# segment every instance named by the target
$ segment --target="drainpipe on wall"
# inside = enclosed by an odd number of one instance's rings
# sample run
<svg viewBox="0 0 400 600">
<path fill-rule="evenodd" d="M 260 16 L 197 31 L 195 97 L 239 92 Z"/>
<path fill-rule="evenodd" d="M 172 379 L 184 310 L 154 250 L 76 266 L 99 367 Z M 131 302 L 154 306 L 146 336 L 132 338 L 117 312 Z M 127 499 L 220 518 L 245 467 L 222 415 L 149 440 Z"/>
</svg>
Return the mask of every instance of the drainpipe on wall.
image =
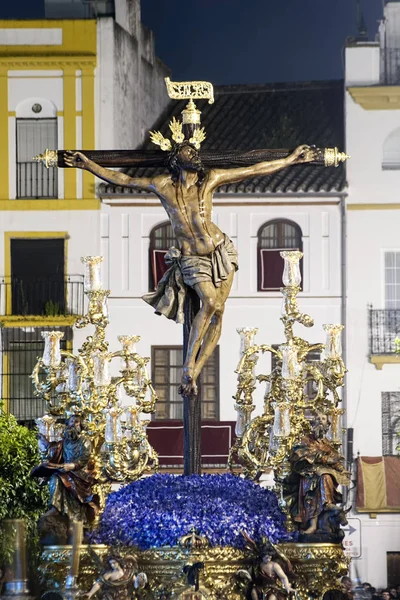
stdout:
<svg viewBox="0 0 400 600">
<path fill-rule="evenodd" d="M 342 353 L 344 364 L 347 365 L 347 232 L 346 209 L 346 202 L 347 194 L 342 194 L 340 198 L 341 224 L 341 323 L 345 326 L 342 344 Z M 343 436 L 343 449 L 347 466 L 352 459 L 352 456 L 348 456 L 347 416 L 347 376 L 345 373 L 344 382 L 344 386 L 342 389 L 342 407 L 345 411 L 343 417 L 342 425 L 346 432 Z M 344 488 L 344 502 L 346 505 L 348 498 L 348 488 Z"/>
</svg>

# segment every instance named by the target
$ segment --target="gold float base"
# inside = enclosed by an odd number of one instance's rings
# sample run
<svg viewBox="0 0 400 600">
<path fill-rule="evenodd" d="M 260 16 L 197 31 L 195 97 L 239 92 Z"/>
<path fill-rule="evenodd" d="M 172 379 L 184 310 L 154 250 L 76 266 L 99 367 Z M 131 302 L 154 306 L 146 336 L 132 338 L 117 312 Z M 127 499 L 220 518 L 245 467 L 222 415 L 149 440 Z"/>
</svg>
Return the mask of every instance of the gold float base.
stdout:
<svg viewBox="0 0 400 600">
<path fill-rule="evenodd" d="M 248 553 L 231 547 L 199 548 L 164 547 L 145 551 L 136 551 L 132 548 L 119 549 L 100 545 L 91 546 L 100 559 L 113 552 L 124 554 L 134 554 L 137 558 L 139 570 L 147 574 L 149 586 L 154 599 L 168 598 L 170 594 L 175 598 L 206 598 L 210 600 L 245 600 L 245 595 L 237 588 L 235 573 L 240 569 L 245 569 L 251 567 L 252 561 Z M 339 589 L 340 578 L 348 572 L 349 561 L 345 556 L 342 546 L 338 544 L 325 544 L 285 543 L 278 546 L 279 550 L 291 561 L 296 578 L 292 583 L 298 591 L 300 599 L 310 598 L 321 599 L 328 590 Z M 72 550 L 72 546 L 47 546 L 43 551 L 41 565 L 41 575 L 43 590 L 62 590 L 69 572 Z M 88 591 L 99 573 L 87 546 L 82 545 L 81 549 L 78 588 L 83 591 Z M 197 562 L 204 562 L 204 569 L 200 573 L 201 592 L 192 595 L 192 590 L 187 584 L 183 569 L 184 565 L 192 565 Z"/>
</svg>

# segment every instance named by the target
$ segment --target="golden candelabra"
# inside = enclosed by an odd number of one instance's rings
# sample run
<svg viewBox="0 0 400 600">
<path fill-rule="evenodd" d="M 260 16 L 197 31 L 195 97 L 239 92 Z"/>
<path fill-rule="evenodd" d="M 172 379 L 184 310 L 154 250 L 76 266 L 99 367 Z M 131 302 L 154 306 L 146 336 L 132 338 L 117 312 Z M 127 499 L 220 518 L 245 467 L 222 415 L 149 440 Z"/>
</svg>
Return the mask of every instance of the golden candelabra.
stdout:
<svg viewBox="0 0 400 600">
<path fill-rule="evenodd" d="M 297 303 L 297 296 L 300 290 L 301 276 L 299 263 L 303 253 L 297 251 L 285 251 L 280 253 L 284 260 L 282 316 L 286 341 L 277 348 L 266 345 L 255 345 L 253 340 L 258 329 L 244 328 L 238 329 L 241 339 L 241 358 L 237 368 L 238 378 L 237 392 L 234 397 L 237 414 L 236 441 L 230 452 L 229 467 L 233 467 L 235 456 L 247 477 L 254 479 L 262 473 L 272 469 L 278 486 L 290 472 L 289 458 L 293 445 L 311 431 L 310 419 L 318 414 L 327 414 L 331 422 L 331 441 L 338 449 L 341 444 L 342 434 L 340 418 L 344 411 L 339 407 L 340 401 L 338 390 L 343 384 L 346 370 L 341 355 L 341 333 L 344 326 L 328 324 L 323 326 L 326 333 L 326 344 L 310 344 L 293 333 L 294 324 L 299 323 L 307 327 L 314 326 L 310 316 L 300 312 Z M 254 373 L 260 353 L 270 352 L 276 356 L 276 365 L 268 375 Z M 263 414 L 252 419 L 254 408 L 253 393 L 260 382 L 266 383 Z M 310 351 L 324 351 L 324 355 L 320 361 L 308 361 Z M 308 395 L 309 381 L 316 394 Z"/>
<path fill-rule="evenodd" d="M 155 412 L 156 395 L 146 368 L 149 358 L 142 358 L 136 351 L 136 343 L 140 341 L 140 336 L 118 336 L 122 348 L 115 352 L 109 352 L 109 346 L 106 340 L 106 328 L 109 323 L 107 301 L 110 291 L 102 288 L 100 272 L 102 257 L 85 257 L 81 259 L 85 266 L 84 291 L 88 298 L 88 313 L 76 323 L 77 328 L 94 325 L 94 333 L 88 336 L 77 354 L 61 349 L 60 344 L 64 334 L 58 331 L 42 332 L 45 344 L 43 355 L 37 362 L 32 373 L 35 396 L 42 398 L 47 403 L 47 413 L 37 421 L 40 434 L 49 442 L 61 441 L 65 426 L 62 421 L 75 414 L 82 417 L 84 433 L 91 445 L 91 460 L 96 483 L 94 492 L 99 494 L 102 506 L 113 482 L 124 483 L 138 479 L 144 472 L 158 468 L 158 456 L 147 440 L 146 427 L 149 422 L 140 418 L 141 413 L 149 414 Z M 119 377 L 111 377 L 111 361 L 117 358 L 121 361 Z M 121 394 L 123 390 L 132 401 L 131 406 L 121 406 Z"/>
</svg>

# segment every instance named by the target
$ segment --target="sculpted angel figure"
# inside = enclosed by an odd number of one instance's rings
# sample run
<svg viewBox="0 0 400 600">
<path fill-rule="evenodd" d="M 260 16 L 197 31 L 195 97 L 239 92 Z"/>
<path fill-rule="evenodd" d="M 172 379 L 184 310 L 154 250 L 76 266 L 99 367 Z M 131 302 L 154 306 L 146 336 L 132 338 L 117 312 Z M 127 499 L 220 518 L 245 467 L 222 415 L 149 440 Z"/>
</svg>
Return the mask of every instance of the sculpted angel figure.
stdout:
<svg viewBox="0 0 400 600">
<path fill-rule="evenodd" d="M 156 311 L 178 322 L 183 323 L 183 308 L 186 286 L 192 287 L 202 304 L 193 321 L 190 332 L 186 358 L 183 368 L 181 391 L 185 396 L 197 394 L 196 382 L 203 367 L 215 348 L 221 335 L 222 318 L 226 301 L 231 290 L 234 274 L 238 267 L 237 253 L 231 240 L 212 222 L 212 204 L 213 194 L 219 187 L 256 176 L 265 176 L 295 164 L 312 162 L 315 158 L 315 150 L 307 145 L 300 146 L 286 158 L 262 162 L 249 166 L 222 169 L 216 168 L 206 169 L 194 144 L 185 140 L 174 145 L 169 153 L 168 173 L 155 176 L 134 178 L 126 174 L 105 168 L 90 160 L 80 152 L 66 152 L 64 156 L 65 163 L 69 166 L 84 169 L 109 183 L 150 192 L 158 197 L 167 213 L 179 247 L 171 250 L 166 257 L 172 264 L 160 282 L 156 292 L 144 296 L 144 300 L 154 307 Z"/>
<path fill-rule="evenodd" d="M 310 433 L 293 446 L 290 458 L 291 472 L 284 484 L 284 495 L 293 519 L 303 534 L 309 536 L 320 532 L 334 537 L 341 534 L 339 525 L 347 523 L 344 512 L 340 505 L 342 501 L 342 494 L 337 487 L 349 484 L 349 474 L 344 468 L 344 459 L 326 436 L 329 430 L 331 423 L 327 415 L 320 413 L 315 416 L 311 422 L 312 429 Z"/>
<path fill-rule="evenodd" d="M 288 576 L 288 572 L 293 576 L 292 566 L 284 554 L 279 552 L 277 547 L 264 538 L 261 544 L 257 544 L 245 534 L 243 534 L 247 541 L 248 548 L 256 554 L 257 558 L 253 567 L 250 571 L 242 569 L 236 572 L 236 577 L 241 587 L 246 589 L 249 600 L 286 600 L 291 593 L 297 592 L 291 585 Z"/>
<path fill-rule="evenodd" d="M 87 598 L 91 598 L 97 594 L 103 600 L 130 600 L 134 591 L 143 588 L 147 582 L 147 578 L 146 573 L 137 573 L 137 563 L 134 556 L 130 555 L 123 558 L 118 555 L 110 555 L 105 558 L 105 567 L 103 567 L 96 554 L 92 550 L 91 554 L 98 567 L 103 572 L 94 583 L 89 591 L 82 596 Z"/>
</svg>

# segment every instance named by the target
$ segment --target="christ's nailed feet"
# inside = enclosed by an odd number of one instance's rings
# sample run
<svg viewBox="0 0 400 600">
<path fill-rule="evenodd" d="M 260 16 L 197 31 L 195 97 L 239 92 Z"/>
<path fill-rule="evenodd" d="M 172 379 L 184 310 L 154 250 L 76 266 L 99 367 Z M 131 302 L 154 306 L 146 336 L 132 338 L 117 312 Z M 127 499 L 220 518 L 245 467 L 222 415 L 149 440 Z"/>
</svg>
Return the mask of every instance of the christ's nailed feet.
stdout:
<svg viewBox="0 0 400 600">
<path fill-rule="evenodd" d="M 178 391 L 180 395 L 185 396 L 197 396 L 198 392 L 197 384 L 193 376 L 188 372 L 184 370 L 184 373 L 181 380 L 181 384 Z"/>
</svg>

